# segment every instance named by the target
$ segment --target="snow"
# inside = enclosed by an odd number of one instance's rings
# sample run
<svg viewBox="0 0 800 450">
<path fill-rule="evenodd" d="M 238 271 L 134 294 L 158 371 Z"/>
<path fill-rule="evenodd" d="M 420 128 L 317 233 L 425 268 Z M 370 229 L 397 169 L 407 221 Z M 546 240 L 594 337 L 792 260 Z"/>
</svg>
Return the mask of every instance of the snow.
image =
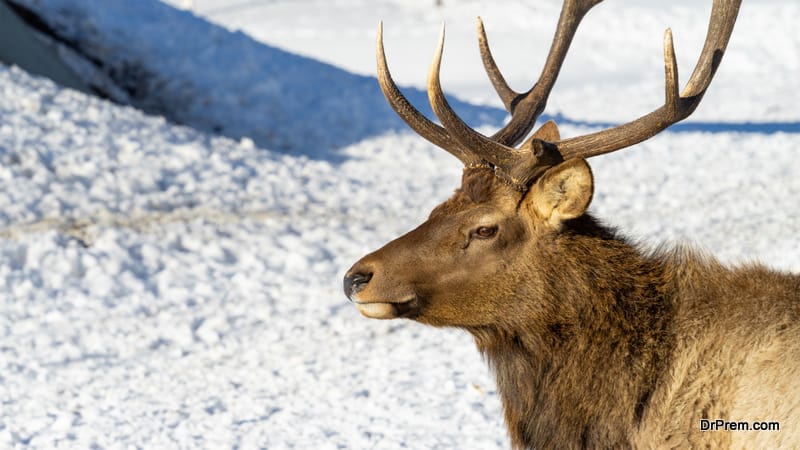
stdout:
<svg viewBox="0 0 800 450">
<path fill-rule="evenodd" d="M 476 57 L 473 16 L 482 14 L 501 67 L 514 87 L 526 88 L 541 65 L 558 12 L 557 2 L 447 1 L 440 11 L 429 1 L 276 1 L 194 0 L 191 13 L 154 1 L 24 0 L 86 51 L 146 76 L 143 84 L 154 89 L 131 100 L 140 108 L 161 97 L 157 110 L 176 122 L 63 89 L 11 67 L 0 71 L 0 447 L 289 448 L 508 448 L 494 383 L 468 335 L 402 321 L 383 322 L 363 319 L 341 293 L 341 276 L 359 257 L 415 226 L 459 184 L 458 161 L 407 131 L 383 102 L 373 80 L 375 26 L 383 17 L 389 65 L 416 105 L 424 102 L 424 78 L 441 19 L 449 23 L 442 84 L 452 93 L 471 102 L 456 105 L 472 122 L 492 128 L 502 116 Z M 650 247 L 660 242 L 692 242 L 730 264 L 760 260 L 780 270 L 800 272 L 800 157 L 800 113 L 797 80 L 800 36 L 792 32 L 799 5 L 792 0 L 745 2 L 728 53 L 710 90 L 689 126 L 668 131 L 635 148 L 591 160 L 597 184 L 592 211 Z M 684 81 L 698 56 L 709 7 L 685 0 L 663 4 L 630 0 L 604 3 L 586 17 L 547 110 L 564 117 L 563 135 L 585 133 L 593 124 L 630 119 L 657 106 L 662 94 L 661 32 L 671 25 Z"/>
</svg>

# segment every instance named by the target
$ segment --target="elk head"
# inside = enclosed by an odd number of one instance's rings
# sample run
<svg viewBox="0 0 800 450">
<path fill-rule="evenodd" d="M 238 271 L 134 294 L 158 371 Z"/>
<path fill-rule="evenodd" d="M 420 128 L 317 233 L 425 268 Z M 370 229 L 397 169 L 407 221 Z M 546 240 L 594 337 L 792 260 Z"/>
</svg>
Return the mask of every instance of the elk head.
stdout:
<svg viewBox="0 0 800 450">
<path fill-rule="evenodd" d="M 457 157 L 465 166 L 461 186 L 450 199 L 435 208 L 425 223 L 358 261 L 344 277 L 344 292 L 364 316 L 383 319 L 404 317 L 439 326 L 477 327 L 548 317 L 550 305 L 536 301 L 553 281 L 551 277 L 565 259 L 564 247 L 575 230 L 591 228 L 592 219 L 585 215 L 593 193 L 593 178 L 585 158 L 635 145 L 690 115 L 698 106 L 720 62 L 735 21 L 741 0 L 715 0 L 705 44 L 698 62 L 685 88 L 679 93 L 677 68 L 670 29 L 664 35 L 666 100 L 663 106 L 629 123 L 587 135 L 562 140 L 554 123 L 548 122 L 524 141 L 544 107 L 580 20 L 599 0 L 565 0 L 547 60 L 537 83 L 526 93 L 517 93 L 507 86 L 490 53 L 483 25 L 478 19 L 479 45 L 485 69 L 512 119 L 494 135 L 487 138 L 464 123 L 449 106 L 438 80 L 445 32 L 443 28 L 428 79 L 428 94 L 433 110 L 443 125 L 436 125 L 413 107 L 401 93 L 388 72 L 380 26 L 377 43 L 378 78 L 384 94 L 393 108 L 418 134 Z"/>
</svg>

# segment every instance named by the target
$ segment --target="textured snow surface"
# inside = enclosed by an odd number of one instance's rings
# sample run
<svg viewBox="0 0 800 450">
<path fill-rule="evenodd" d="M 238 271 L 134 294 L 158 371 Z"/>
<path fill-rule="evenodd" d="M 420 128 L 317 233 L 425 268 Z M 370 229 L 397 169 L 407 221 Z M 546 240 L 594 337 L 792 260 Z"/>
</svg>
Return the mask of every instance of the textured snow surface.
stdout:
<svg viewBox="0 0 800 450">
<path fill-rule="evenodd" d="M 324 125 L 330 138 L 318 148 L 270 148 L 259 135 L 225 138 L 60 88 L 18 70 L 0 66 L 0 447 L 130 448 L 508 448 L 494 383 L 467 334 L 402 322 L 364 320 L 341 294 L 341 275 L 358 258 L 416 225 L 459 184 L 460 168 L 455 159 L 395 125 L 385 112 L 355 114 L 362 131 Z M 662 241 L 695 243 L 731 264 L 759 260 L 781 270 L 800 271 L 800 134 L 742 126 L 776 121 L 787 130 L 800 123 L 797 74 L 800 49 L 791 18 L 799 13 L 795 0 L 744 3 L 728 56 L 698 113 L 700 131 L 667 132 L 635 148 L 591 160 L 597 184 L 592 212 L 651 247 Z M 110 10 L 137 9 L 149 14 L 111 15 L 104 2 L 25 0 L 63 16 L 91 22 L 96 46 L 130 52 L 121 55 L 206 92 L 209 115 L 225 125 L 248 122 L 259 108 L 269 111 L 270 101 L 228 81 L 252 76 L 231 52 L 232 62 L 172 72 L 169 65 L 184 50 L 191 61 L 205 50 L 171 43 L 187 39 L 182 27 L 239 28 L 250 35 L 225 33 L 206 51 L 223 56 L 232 40 L 247 40 L 255 53 L 274 51 L 260 40 L 364 74 L 371 73 L 375 24 L 381 15 L 386 20 L 390 62 L 402 83 L 416 84 L 400 72 L 423 79 L 441 17 L 453 24 L 444 68 L 457 95 L 497 107 L 474 54 L 473 15 L 483 13 L 494 47 L 514 51 L 514 35 L 550 33 L 559 9 L 554 2 L 504 2 L 499 15 L 481 1 L 447 2 L 443 10 L 432 10 L 426 2 L 350 1 L 266 2 L 194 1 L 195 10 L 211 21 L 152 1 L 107 2 Z M 670 3 L 623 1 L 604 4 L 588 16 L 549 109 L 577 120 L 625 121 L 656 106 L 662 91 L 661 31 L 672 25 L 684 80 L 698 55 L 708 8 L 686 0 Z M 287 54 L 281 62 L 320 104 L 296 104 L 278 120 L 295 130 L 309 130 L 306 116 L 333 117 L 343 111 L 370 111 L 377 97 L 357 92 L 372 81 L 339 69 L 332 82 L 326 72 L 300 70 L 292 64 L 319 64 Z M 547 51 L 540 44 L 522 61 L 500 61 L 525 86 Z M 253 107 L 223 107 L 231 96 L 253 100 Z M 561 132 L 569 137 L 589 130 L 568 122 Z M 476 119 L 490 109 L 465 106 Z M 195 99 L 173 107 L 195 112 Z M 270 133 L 269 121 L 258 133 Z"/>
</svg>

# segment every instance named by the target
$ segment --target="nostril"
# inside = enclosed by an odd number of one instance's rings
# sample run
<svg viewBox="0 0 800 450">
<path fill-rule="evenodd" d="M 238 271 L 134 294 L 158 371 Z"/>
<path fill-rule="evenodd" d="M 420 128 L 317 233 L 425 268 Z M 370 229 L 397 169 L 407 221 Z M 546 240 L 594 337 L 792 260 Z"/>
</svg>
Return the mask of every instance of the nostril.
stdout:
<svg viewBox="0 0 800 450">
<path fill-rule="evenodd" d="M 373 275 L 372 273 L 354 273 L 354 274 L 345 276 L 343 282 L 343 286 L 345 295 L 349 298 L 364 288 L 367 283 L 369 282 Z"/>
<path fill-rule="evenodd" d="M 353 280 L 354 284 L 364 284 L 368 283 L 371 279 L 373 275 L 372 273 L 368 273 L 364 274 L 362 273 L 358 273 L 353 275 Z"/>
</svg>

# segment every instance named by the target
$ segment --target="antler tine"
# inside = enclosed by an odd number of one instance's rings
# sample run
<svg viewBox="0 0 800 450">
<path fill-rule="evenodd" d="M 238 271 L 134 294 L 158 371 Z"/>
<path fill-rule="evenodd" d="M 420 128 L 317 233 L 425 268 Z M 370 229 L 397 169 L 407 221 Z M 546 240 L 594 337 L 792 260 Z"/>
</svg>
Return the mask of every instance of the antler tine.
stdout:
<svg viewBox="0 0 800 450">
<path fill-rule="evenodd" d="M 453 140 L 445 129 L 431 121 L 410 104 L 399 89 L 392 78 L 387 65 L 383 42 L 383 25 L 381 20 L 378 27 L 376 52 L 377 64 L 377 76 L 381 90 L 394 111 L 417 133 L 432 143 L 444 149 L 455 156 L 466 165 L 475 164 L 475 156 L 470 152 L 464 150 L 457 141 Z"/>
<path fill-rule="evenodd" d="M 673 124 L 691 115 L 702 99 L 720 63 L 734 26 L 741 0 L 714 0 L 706 40 L 697 64 L 683 92 L 678 96 L 677 68 L 672 39 L 672 34 L 669 29 L 665 32 L 664 45 L 666 81 L 666 95 L 665 104 L 652 112 L 630 122 L 613 128 L 590 134 L 560 141 L 555 144 L 565 159 L 576 156 L 589 157 L 618 150 L 646 140 Z"/>
<path fill-rule="evenodd" d="M 510 88 L 498 67 L 494 59 L 488 44 L 485 28 L 481 17 L 477 17 L 477 22 L 479 45 L 482 60 L 486 71 L 497 93 L 501 99 L 507 111 L 513 115 L 513 110 L 516 103 L 515 101 L 521 94 Z"/>
<path fill-rule="evenodd" d="M 479 45 L 484 66 L 497 92 L 507 109 L 512 115 L 511 120 L 500 130 L 493 135 L 491 139 L 505 145 L 514 146 L 521 142 L 531 130 L 537 119 L 544 109 L 549 95 L 553 87 L 579 23 L 588 11 L 603 0 L 565 0 L 562 9 L 548 56 L 539 79 L 531 89 L 523 94 L 516 93 L 508 86 L 497 67 L 489 49 L 484 27 L 480 19 L 478 27 Z"/>
</svg>

